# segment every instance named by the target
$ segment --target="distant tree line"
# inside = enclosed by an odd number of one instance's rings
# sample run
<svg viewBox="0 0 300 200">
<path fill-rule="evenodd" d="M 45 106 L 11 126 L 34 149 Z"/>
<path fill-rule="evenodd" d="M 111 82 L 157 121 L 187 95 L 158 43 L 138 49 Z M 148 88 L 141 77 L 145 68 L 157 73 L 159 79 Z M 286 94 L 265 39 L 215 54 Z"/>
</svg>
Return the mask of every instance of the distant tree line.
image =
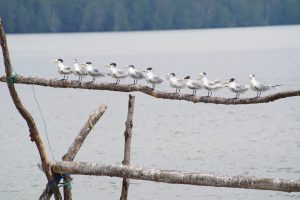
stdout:
<svg viewBox="0 0 300 200">
<path fill-rule="evenodd" d="M 141 30 L 180 29 L 206 28 L 229 27 L 258 26 L 269 25 L 300 24 L 300 0 L 0 0 L 0 16 L 3 20 L 5 24 L 7 32 L 12 33 L 53 32 L 75 32 L 98 31 L 118 31 Z"/>
</svg>

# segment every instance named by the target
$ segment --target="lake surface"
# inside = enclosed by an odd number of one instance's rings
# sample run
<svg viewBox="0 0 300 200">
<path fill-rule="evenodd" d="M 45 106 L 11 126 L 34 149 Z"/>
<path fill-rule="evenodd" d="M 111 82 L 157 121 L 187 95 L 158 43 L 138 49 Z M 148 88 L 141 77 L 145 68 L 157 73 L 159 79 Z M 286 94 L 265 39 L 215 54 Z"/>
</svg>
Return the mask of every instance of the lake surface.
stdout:
<svg viewBox="0 0 300 200">
<path fill-rule="evenodd" d="M 156 73 L 163 75 L 173 71 L 179 77 L 190 75 L 195 79 L 200 72 L 206 71 L 208 78 L 224 80 L 234 77 L 241 83 L 248 83 L 248 74 L 255 74 L 257 79 L 272 84 L 284 84 L 286 85 L 263 95 L 285 90 L 300 89 L 300 26 L 284 26 L 280 27 L 245 28 L 204 30 L 109 33 L 32 34 L 18 35 L 8 35 L 8 42 L 12 63 L 15 70 L 19 75 L 59 78 L 56 65 L 50 62 L 60 56 L 67 64 L 71 64 L 73 58 L 77 58 L 82 62 L 90 61 L 104 71 L 103 65 L 114 61 L 121 66 L 133 64 L 140 69 L 152 66 Z M 300 97 L 287 98 L 266 104 L 246 105 L 220 105 L 164 100 L 158 99 L 139 93 L 132 93 L 136 96 L 134 113 L 131 164 L 153 168 L 183 170 L 194 172 L 292 179 L 300 179 Z M 75 159 L 76 161 L 99 162 L 110 164 L 120 164 L 123 159 L 124 132 L 127 113 L 128 94 L 119 92 L 82 90 L 78 89 L 58 89 L 34 86 L 37 98 L 44 115 L 51 146 L 56 160 L 60 160 L 88 117 L 100 104 L 105 103 L 108 107 L 107 111 L 89 135 Z M 0 147 L 1 172 L 0 179 L 0 199 L 37 199 L 44 188 L 47 180 L 35 165 L 40 162 L 36 146 L 30 140 L 26 124 L 14 107 L 6 86 L 3 82 L 0 86 Z M 215 200 L 220 199 L 267 200 L 265 199 L 295 200 L 300 198 L 300 194 L 268 191 L 176 185 L 132 180 L 129 190 L 129 199 L 206 199 Z M 73 199 L 119 199 L 122 179 L 106 177 L 73 176 Z M 15 85 L 22 100 L 36 121 L 48 153 L 49 159 L 53 160 L 47 145 L 43 123 L 33 96 L 32 86 Z M 234 97 L 232 93 L 225 89 L 212 95 L 215 96 Z M 174 91 L 165 82 L 157 90 Z M 97 82 L 114 82 L 111 78 L 97 79 Z M 256 96 L 255 92 L 249 91 L 244 97 Z M 134 82 L 128 78 L 120 83 L 127 84 Z M 4 75 L 2 56 L 0 71 Z M 199 95 L 206 95 L 207 91 L 199 91 Z M 185 88 L 182 93 L 192 93 Z M 143 80 L 139 84 L 147 84 Z"/>
</svg>

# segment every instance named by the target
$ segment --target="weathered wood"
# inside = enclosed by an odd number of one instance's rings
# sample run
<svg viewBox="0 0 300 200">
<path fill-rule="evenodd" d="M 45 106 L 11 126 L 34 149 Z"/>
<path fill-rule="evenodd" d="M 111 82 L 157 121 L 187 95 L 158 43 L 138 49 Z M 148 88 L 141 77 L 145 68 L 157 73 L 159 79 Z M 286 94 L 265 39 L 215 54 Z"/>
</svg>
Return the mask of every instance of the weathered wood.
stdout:
<svg viewBox="0 0 300 200">
<path fill-rule="evenodd" d="M 83 127 L 78 134 L 74 141 L 70 147 L 68 151 L 62 158 L 63 161 L 73 161 L 83 143 L 86 138 L 94 126 L 99 120 L 104 113 L 106 111 L 107 107 L 106 105 L 100 105 L 95 113 L 91 115 Z M 66 200 L 70 200 L 72 199 L 72 195 L 71 191 L 68 187 L 64 186 L 64 199 Z M 71 183 L 72 179 L 70 176 L 66 176 L 68 177 L 64 177 L 64 183 L 69 184 Z"/>
<path fill-rule="evenodd" d="M 286 192 L 300 192 L 300 180 L 289 180 L 274 178 L 259 178 L 253 177 L 233 176 L 229 176 L 187 172 L 172 170 L 163 170 L 132 166 L 122 165 L 114 165 L 97 163 L 77 162 L 70 162 L 63 161 L 59 162 L 51 162 L 51 168 L 54 172 L 58 172 L 60 169 L 64 173 L 101 176 L 119 177 L 142 180 L 175 184 L 185 184 L 203 186 L 238 188 L 250 189 L 279 191 Z"/>
<path fill-rule="evenodd" d="M 62 158 L 65 161 L 73 161 L 79 150 L 84 141 L 94 126 L 102 116 L 106 110 L 107 108 L 107 106 L 103 104 L 101 105 L 100 105 L 96 111 L 96 112 L 89 116 L 89 118 L 78 134 L 74 141 L 70 147 L 68 151 Z"/>
<path fill-rule="evenodd" d="M 21 115 L 25 120 L 27 123 L 29 129 L 31 141 L 34 141 L 37 147 L 43 167 L 48 181 L 50 183 L 55 183 L 55 181 L 53 182 L 53 176 L 50 169 L 49 164 L 44 147 L 37 128 L 32 116 L 23 105 L 15 89 L 14 84 L 14 78 L 12 72 L 12 67 L 9 55 L 8 45 L 7 44 L 6 35 L 3 26 L 2 20 L 0 18 L 0 41 L 3 54 L 4 65 L 5 67 L 6 76 L 10 78 L 7 84 L 9 91 L 15 106 Z M 62 199 L 58 186 L 55 184 L 50 184 L 51 188 L 54 193 L 55 197 L 55 199 Z"/>
<path fill-rule="evenodd" d="M 16 76 L 16 83 L 23 84 L 37 85 L 58 88 L 66 88 L 98 90 L 104 90 L 124 92 L 131 92 L 138 91 L 156 98 L 159 98 L 173 100 L 182 100 L 189 101 L 195 103 L 202 103 L 223 104 L 227 105 L 248 104 L 268 103 L 284 98 L 296 96 L 300 96 L 300 90 L 280 92 L 266 96 L 258 98 L 242 98 L 238 99 L 232 98 L 210 97 L 204 96 L 194 96 L 187 94 L 170 93 L 154 90 L 148 86 L 140 85 L 117 85 L 113 83 L 81 83 L 74 81 L 63 81 L 55 79 L 44 79 L 36 77 L 32 77 Z M 1 75 L 0 82 L 6 82 L 6 77 Z"/>
<path fill-rule="evenodd" d="M 63 162 L 64 161 L 73 161 L 83 143 L 90 132 L 94 126 L 99 120 L 107 109 L 107 106 L 103 104 L 102 103 L 94 113 L 90 115 L 88 119 L 82 128 L 77 135 L 75 139 L 69 148 L 68 152 L 62 157 Z M 70 189 L 64 185 L 64 199 L 67 200 L 71 200 L 72 198 L 72 194 Z M 52 195 L 53 194 L 48 185 L 47 186 L 43 193 L 45 197 L 46 196 L 49 196 L 50 199 Z M 72 180 L 73 179 L 69 176 L 64 176 L 63 179 L 65 184 L 70 184 Z M 56 179 L 60 180 L 61 175 L 56 175 Z"/>
<path fill-rule="evenodd" d="M 135 97 L 131 95 L 129 95 L 128 107 L 128 111 L 126 123 L 125 122 L 126 128 L 124 132 L 125 141 L 124 150 L 124 159 L 122 162 L 123 165 L 130 165 L 130 159 L 131 145 L 132 131 L 133 123 L 133 119 L 134 105 Z M 127 200 L 129 187 L 129 181 L 131 181 L 127 178 L 123 178 L 122 185 L 122 190 L 120 200 Z"/>
</svg>

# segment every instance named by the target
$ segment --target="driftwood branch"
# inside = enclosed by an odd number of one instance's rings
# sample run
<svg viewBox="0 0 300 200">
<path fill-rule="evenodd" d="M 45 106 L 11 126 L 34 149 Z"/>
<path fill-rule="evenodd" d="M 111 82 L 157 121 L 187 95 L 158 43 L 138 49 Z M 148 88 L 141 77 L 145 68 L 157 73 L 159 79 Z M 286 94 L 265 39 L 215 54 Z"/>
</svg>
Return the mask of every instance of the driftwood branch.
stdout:
<svg viewBox="0 0 300 200">
<path fill-rule="evenodd" d="M 87 121 L 82 128 L 69 148 L 68 152 L 62 157 L 63 162 L 64 161 L 73 161 L 83 143 L 90 132 L 96 123 L 97 123 L 104 113 L 106 111 L 107 107 L 107 106 L 103 104 L 98 107 L 98 108 L 94 113 L 90 115 Z M 70 188 L 66 187 L 65 185 L 70 185 L 72 178 L 69 176 L 65 176 L 63 177 L 64 181 L 64 198 L 66 200 L 71 200 L 72 198 L 72 194 Z M 50 199 L 53 193 L 51 191 L 48 185 L 47 186 L 45 190 L 44 189 L 43 196 L 44 196 Z M 62 176 L 58 175 L 57 174 L 56 179 L 60 180 Z"/>
<path fill-rule="evenodd" d="M 227 105 L 246 104 L 251 104 L 266 103 L 270 102 L 284 98 L 296 96 L 300 96 L 300 90 L 280 92 L 266 96 L 258 98 L 243 98 L 239 99 L 229 98 L 214 97 L 200 96 L 194 96 L 187 94 L 182 94 L 170 93 L 154 90 L 147 86 L 141 85 L 117 85 L 113 83 L 81 83 L 74 81 L 63 81 L 55 79 L 45 79 L 34 77 L 36 78 L 31 77 L 17 76 L 15 82 L 21 84 L 25 84 L 45 86 L 57 88 L 66 88 L 98 90 L 106 90 L 124 92 L 134 92 L 136 91 L 158 98 L 174 100 L 183 100 L 192 102 L 197 103 L 202 103 L 223 104 Z M 6 82 L 6 76 L 0 76 L 0 82 Z"/>
<path fill-rule="evenodd" d="M 52 174 L 49 166 L 49 162 L 47 158 L 45 150 L 37 128 L 32 116 L 23 105 L 20 99 L 14 86 L 14 77 L 12 73 L 12 67 L 9 55 L 8 47 L 6 37 L 1 18 L 0 20 L 0 42 L 3 54 L 3 57 L 6 75 L 11 81 L 8 81 L 7 84 L 9 91 L 16 108 L 27 123 L 29 129 L 31 140 L 32 141 L 34 141 L 37 147 L 41 160 L 47 179 L 49 183 L 55 183 L 55 181 Z M 58 186 L 55 184 L 49 184 L 55 196 L 55 199 L 62 199 Z"/>
<path fill-rule="evenodd" d="M 55 172 L 61 170 L 65 173 L 101 176 L 120 177 L 134 179 L 177 184 L 185 184 L 203 186 L 238 188 L 250 189 L 279 191 L 286 192 L 300 192 L 300 180 L 287 180 L 275 178 L 258 178 L 254 177 L 232 176 L 228 176 L 186 172 L 173 170 L 163 170 L 123 165 L 113 165 L 96 163 L 74 162 L 51 162 L 51 169 Z"/>
<path fill-rule="evenodd" d="M 65 161 L 73 161 L 79 150 L 84 141 L 94 126 L 102 116 L 108 107 L 105 105 L 100 105 L 96 111 L 96 112 L 91 115 L 83 127 L 78 134 L 74 141 L 70 147 L 68 151 L 62 158 Z"/>
<path fill-rule="evenodd" d="M 134 105 L 135 97 L 131 95 L 129 95 L 128 107 L 128 111 L 126 123 L 126 128 L 124 134 L 125 139 L 124 154 L 124 159 L 122 162 L 123 165 L 130 165 L 130 159 L 131 145 L 132 131 L 133 123 L 133 119 Z M 127 200 L 129 187 L 129 179 L 127 178 L 123 178 L 122 185 L 122 190 L 120 200 Z"/>
<path fill-rule="evenodd" d="M 74 141 L 70 147 L 68 151 L 62 158 L 63 161 L 73 161 L 83 143 L 86 138 L 94 126 L 99 120 L 104 113 L 106 111 L 107 107 L 106 105 L 100 105 L 95 113 L 91 115 L 87 121 L 84 126 L 80 131 Z M 68 187 L 64 186 L 64 199 L 66 200 L 70 200 L 72 199 L 72 195 L 71 191 Z M 64 176 L 64 183 L 69 184 L 70 184 L 72 179 L 70 176 L 66 176 L 65 178 Z"/>
</svg>

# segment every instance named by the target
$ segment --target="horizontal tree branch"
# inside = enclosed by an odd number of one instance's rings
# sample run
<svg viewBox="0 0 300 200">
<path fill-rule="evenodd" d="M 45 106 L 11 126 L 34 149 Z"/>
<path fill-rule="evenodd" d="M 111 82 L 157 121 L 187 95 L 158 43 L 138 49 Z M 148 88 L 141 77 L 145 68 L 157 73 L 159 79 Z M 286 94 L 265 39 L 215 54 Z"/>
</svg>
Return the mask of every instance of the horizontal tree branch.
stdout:
<svg viewBox="0 0 300 200">
<path fill-rule="evenodd" d="M 182 171 L 168 170 L 160 170 L 133 166 L 119 165 L 114 165 L 95 163 L 73 162 L 61 161 L 59 162 L 51 162 L 51 169 L 55 172 L 63 171 L 63 173 L 87 175 L 118 177 L 159 182 L 175 184 L 185 184 L 203 186 L 238 188 L 250 189 L 265 190 L 270 190 L 288 192 L 300 192 L 300 180 L 287 180 L 275 178 L 258 178 L 254 177 L 232 176 L 214 175 L 210 174 L 192 173 Z"/>
<path fill-rule="evenodd" d="M 203 102 L 201 103 L 223 104 L 228 105 L 247 104 L 251 104 L 266 103 L 270 102 L 284 98 L 296 96 L 300 96 L 300 90 L 280 92 L 266 96 L 258 98 L 243 98 L 239 99 L 229 98 L 214 97 L 200 96 L 194 96 L 187 94 L 182 94 L 170 93 L 154 90 L 147 86 L 141 85 L 119 85 L 112 83 L 89 83 L 85 82 L 81 83 L 76 81 L 65 81 L 54 79 L 46 79 L 35 77 L 31 77 L 17 76 L 15 82 L 15 83 L 45 86 L 57 88 L 70 88 L 83 89 L 100 90 L 104 90 L 124 92 L 133 92 L 138 91 L 151 96 L 158 98 L 174 100 L 183 100 L 198 103 Z M 0 79 L 1 82 L 6 82 L 6 76 L 1 76 Z"/>
</svg>

